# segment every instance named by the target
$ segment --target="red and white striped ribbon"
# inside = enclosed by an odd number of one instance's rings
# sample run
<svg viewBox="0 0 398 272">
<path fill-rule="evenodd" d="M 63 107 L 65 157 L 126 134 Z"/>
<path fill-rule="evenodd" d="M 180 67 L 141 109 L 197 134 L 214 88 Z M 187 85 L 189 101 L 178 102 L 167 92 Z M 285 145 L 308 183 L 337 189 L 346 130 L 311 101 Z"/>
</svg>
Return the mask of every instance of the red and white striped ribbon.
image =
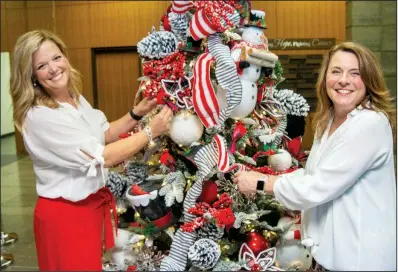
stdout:
<svg viewBox="0 0 398 272">
<path fill-rule="evenodd" d="M 216 32 L 216 31 L 212 23 L 204 13 L 203 15 L 203 10 L 198 10 L 194 15 L 190 22 L 189 29 L 189 33 L 194 40 L 199 40 L 212 34 Z"/>
<path fill-rule="evenodd" d="M 192 1 L 171 1 L 172 7 L 172 12 L 176 13 L 177 14 L 183 14 L 185 13 L 194 6 L 192 3 Z"/>
<path fill-rule="evenodd" d="M 217 125 L 220 112 L 219 104 L 212 85 L 210 77 L 210 66 L 213 61 L 214 63 L 214 57 L 209 53 L 205 53 L 199 56 L 193 70 L 194 75 L 193 94 L 193 100 L 194 108 L 198 116 L 206 128 L 212 127 Z"/>
<path fill-rule="evenodd" d="M 214 62 L 214 58 L 211 54 L 207 52 L 198 57 L 193 70 L 194 76 L 194 81 L 192 90 L 193 94 L 193 100 L 194 108 L 199 118 L 205 127 L 208 128 L 213 127 L 218 125 L 220 112 L 219 104 L 210 78 L 210 65 Z M 224 138 L 220 135 L 216 134 L 213 139 L 216 144 L 218 152 L 218 160 L 217 165 L 219 170 L 223 172 L 229 172 L 236 169 L 243 170 L 246 168 L 242 165 L 238 164 L 229 165 L 229 161 L 228 152 L 226 147 Z"/>
</svg>

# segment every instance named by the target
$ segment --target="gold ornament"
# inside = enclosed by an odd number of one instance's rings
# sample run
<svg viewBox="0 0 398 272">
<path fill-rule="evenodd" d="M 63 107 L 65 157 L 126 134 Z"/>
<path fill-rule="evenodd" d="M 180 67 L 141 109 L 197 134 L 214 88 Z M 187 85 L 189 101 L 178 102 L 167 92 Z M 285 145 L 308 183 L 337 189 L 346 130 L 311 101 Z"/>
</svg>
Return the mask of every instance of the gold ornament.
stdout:
<svg viewBox="0 0 398 272">
<path fill-rule="evenodd" d="M 230 246 L 228 245 L 223 245 L 221 248 L 221 253 L 224 255 L 228 255 L 229 249 L 230 251 Z"/>
<path fill-rule="evenodd" d="M 244 222 L 244 224 L 242 228 L 243 232 L 247 233 L 246 232 L 254 231 L 255 229 L 254 223 L 253 225 L 251 222 L 249 223 Z"/>
<path fill-rule="evenodd" d="M 268 241 L 272 243 L 276 243 L 279 239 L 279 237 L 277 233 L 273 231 L 264 230 L 262 234 L 263 234 L 263 235 Z"/>
<path fill-rule="evenodd" d="M 186 192 L 191 188 L 193 184 L 193 180 L 189 179 L 187 179 L 187 184 L 185 188 L 185 192 Z"/>
<path fill-rule="evenodd" d="M 127 210 L 125 206 L 116 206 L 116 211 L 119 217 L 122 213 L 123 215 Z"/>
<path fill-rule="evenodd" d="M 138 219 L 140 219 L 140 214 L 136 211 L 134 214 L 134 218 L 137 222 Z"/>
</svg>

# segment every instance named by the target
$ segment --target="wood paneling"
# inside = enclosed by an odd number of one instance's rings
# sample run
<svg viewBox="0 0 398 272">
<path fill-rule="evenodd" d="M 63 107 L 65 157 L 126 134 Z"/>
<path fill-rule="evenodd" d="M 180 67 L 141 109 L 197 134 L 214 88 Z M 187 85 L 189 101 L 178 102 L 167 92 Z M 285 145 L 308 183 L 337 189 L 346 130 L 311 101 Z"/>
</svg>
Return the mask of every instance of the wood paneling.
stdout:
<svg viewBox="0 0 398 272">
<path fill-rule="evenodd" d="M 18 9 L 25 8 L 26 4 L 27 1 L 3 1 L 1 2 L 5 2 L 7 10 L 8 9 Z"/>
<path fill-rule="evenodd" d="M 7 33 L 8 29 L 6 23 L 6 10 L 4 1 L 2 1 L 0 2 L 1 8 L 0 7 L 1 17 L 1 42 L 0 46 L 1 52 L 6 52 L 10 49 L 8 48 L 7 47 Z"/>
<path fill-rule="evenodd" d="M 91 50 L 87 48 L 82 49 L 68 49 L 68 59 L 72 66 L 76 69 L 82 74 L 83 78 L 83 88 L 82 93 L 83 95 L 91 105 L 94 105 L 92 83 L 92 77 L 91 54 Z"/>
<path fill-rule="evenodd" d="M 91 4 L 89 7 L 89 12 L 90 24 L 92 28 L 90 32 L 90 47 L 128 46 L 135 45 L 151 31 L 152 26 L 154 26 L 158 29 L 161 16 L 165 12 L 169 2 L 165 1 L 150 1 L 146 2 L 142 1 L 136 1 L 132 2 L 121 2 L 117 4 L 109 3 L 101 3 Z"/>
<path fill-rule="evenodd" d="M 41 7 L 39 8 L 28 8 L 27 11 L 27 27 L 28 27 L 27 31 L 29 31 L 39 29 L 45 29 L 50 31 L 54 31 L 53 9 L 52 7 Z"/>
<path fill-rule="evenodd" d="M 52 7 L 53 5 L 53 1 L 25 1 L 27 2 L 26 5 L 27 3 L 27 8 L 31 8 L 48 7 Z"/>
<path fill-rule="evenodd" d="M 25 33 L 27 29 L 26 10 L 24 9 L 6 9 L 6 22 L 7 26 L 6 35 L 7 35 L 6 40 L 6 51 L 12 52 L 16 42 L 19 37 L 20 36 Z"/>
<path fill-rule="evenodd" d="M 140 62 L 138 54 L 134 52 L 129 52 L 123 53 L 117 52 L 115 53 L 101 53 L 96 55 L 96 71 L 98 98 L 98 108 L 104 112 L 108 119 L 108 121 L 113 121 L 123 116 L 130 110 L 133 105 L 136 92 L 137 92 L 139 83 L 137 80 L 139 78 Z"/>
<path fill-rule="evenodd" d="M 91 20 L 89 20 L 89 5 L 72 5 L 68 6 L 60 6 L 55 8 L 55 21 L 56 31 L 62 38 L 66 45 L 70 48 L 90 48 L 90 33 L 92 29 Z"/>
</svg>

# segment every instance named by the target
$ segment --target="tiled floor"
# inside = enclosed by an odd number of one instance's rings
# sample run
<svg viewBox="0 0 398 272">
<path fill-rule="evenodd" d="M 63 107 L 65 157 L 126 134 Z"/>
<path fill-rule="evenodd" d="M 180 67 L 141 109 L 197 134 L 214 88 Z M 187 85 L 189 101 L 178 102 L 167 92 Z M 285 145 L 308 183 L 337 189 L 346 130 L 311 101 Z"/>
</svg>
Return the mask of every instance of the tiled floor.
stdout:
<svg viewBox="0 0 398 272">
<path fill-rule="evenodd" d="M 2 252 L 12 253 L 15 258 L 15 263 L 3 271 L 38 271 L 36 256 L 36 252 L 33 231 L 33 214 L 34 208 L 37 198 L 34 175 L 30 158 L 26 156 L 22 157 L 16 156 L 14 137 L 1 138 L 1 219 L 1 230 L 7 232 L 15 232 L 19 235 L 19 239 L 16 243 L 2 247 Z"/>
</svg>

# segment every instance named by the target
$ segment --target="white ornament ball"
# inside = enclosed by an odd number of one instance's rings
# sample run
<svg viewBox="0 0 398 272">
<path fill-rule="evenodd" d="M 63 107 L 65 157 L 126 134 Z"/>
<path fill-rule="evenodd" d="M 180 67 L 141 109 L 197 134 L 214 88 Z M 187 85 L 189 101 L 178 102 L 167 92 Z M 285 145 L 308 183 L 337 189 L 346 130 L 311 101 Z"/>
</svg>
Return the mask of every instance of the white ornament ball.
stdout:
<svg viewBox="0 0 398 272">
<path fill-rule="evenodd" d="M 277 154 L 276 154 L 269 156 L 267 161 L 269 166 L 275 171 L 284 171 L 288 169 L 289 169 L 292 164 L 292 158 L 289 152 L 285 150 L 281 149 L 279 149 Z"/>
<path fill-rule="evenodd" d="M 276 246 L 276 261 L 279 265 L 281 269 L 287 270 L 294 267 L 299 271 L 305 271 L 311 267 L 312 261 L 312 256 L 307 248 L 300 243 L 300 240 L 288 240 L 283 243 L 283 246 L 280 242 Z"/>
<path fill-rule="evenodd" d="M 170 138 L 176 143 L 183 146 L 189 146 L 193 143 L 198 141 L 201 137 L 204 131 L 204 127 L 199 118 L 194 114 L 190 112 L 186 111 L 182 111 L 173 117 L 173 118 L 169 132 Z"/>
<path fill-rule="evenodd" d="M 242 88 L 242 98 L 240 103 L 235 107 L 230 116 L 231 118 L 238 119 L 242 119 L 248 116 L 254 109 L 256 104 L 257 98 L 257 86 L 255 82 L 251 82 L 246 80 L 241 80 Z"/>
</svg>

